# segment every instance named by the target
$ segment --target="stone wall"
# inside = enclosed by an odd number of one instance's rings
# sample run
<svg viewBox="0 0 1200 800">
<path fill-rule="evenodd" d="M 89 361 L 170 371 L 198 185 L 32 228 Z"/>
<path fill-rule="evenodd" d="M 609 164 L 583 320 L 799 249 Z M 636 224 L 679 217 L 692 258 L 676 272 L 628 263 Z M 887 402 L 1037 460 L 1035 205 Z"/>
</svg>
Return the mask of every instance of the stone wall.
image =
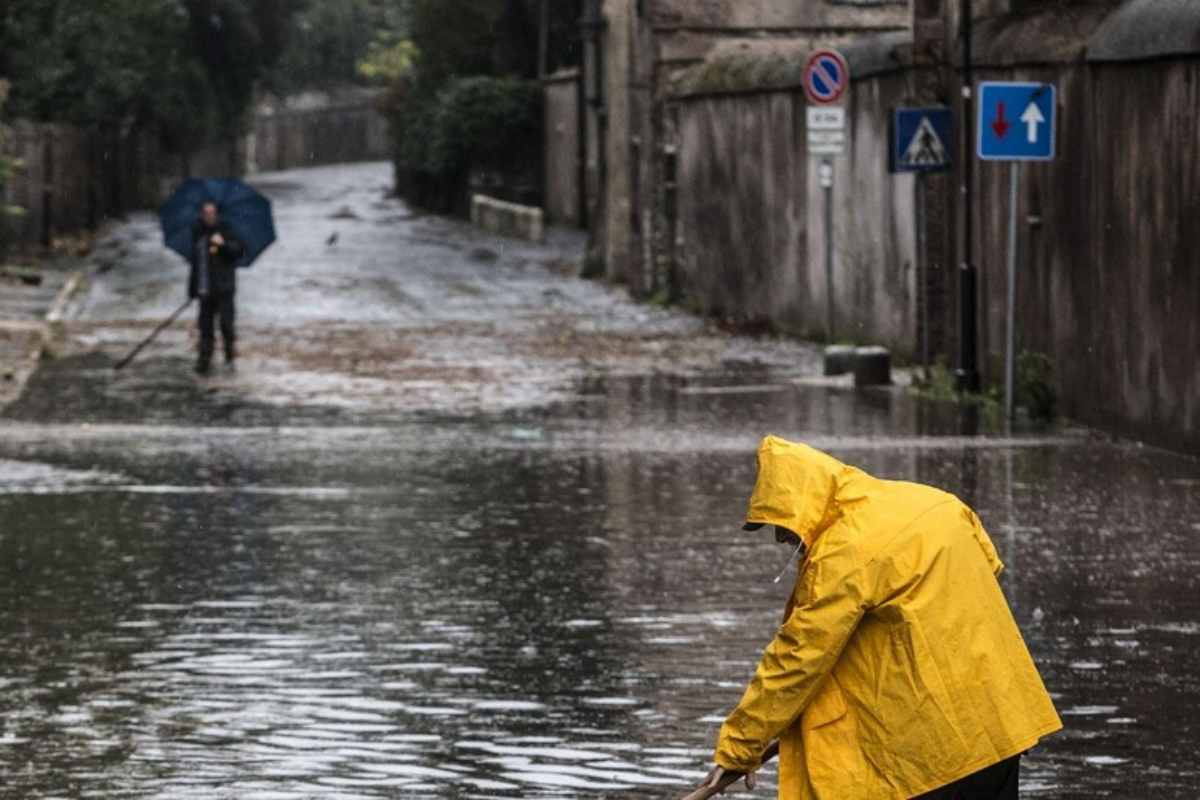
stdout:
<svg viewBox="0 0 1200 800">
<path fill-rule="evenodd" d="M 22 207 L 24 214 L 6 221 L 3 239 L 10 246 L 48 245 L 54 238 L 100 224 L 104 219 L 156 204 L 170 184 L 186 171 L 193 158 L 164 154 L 156 138 L 139 130 L 120 137 L 70 126 L 17 120 L 9 126 L 4 150 L 22 164 L 2 191 L 4 202 Z M 219 156 L 222 148 L 215 148 L 212 155 Z"/>
<path fill-rule="evenodd" d="M 1200 227 L 1192 223 L 1200 190 L 1200 140 L 1195 129 L 1195 109 L 1200 108 L 1200 59 L 991 70 L 980 76 L 994 79 L 1051 81 L 1057 85 L 1060 123 L 1056 161 L 1024 166 L 1018 212 L 1018 349 L 1045 352 L 1052 361 L 1065 415 L 1163 444 L 1200 451 L 1200 269 Z M 1010 166 L 991 163 L 978 165 L 977 251 L 983 303 L 980 331 L 985 375 L 998 381 L 1004 349 L 1005 261 Z"/>
<path fill-rule="evenodd" d="M 806 100 L 799 90 L 689 97 L 679 100 L 678 259 L 683 295 L 706 312 L 810 336 L 887 344 L 903 356 L 915 355 L 918 335 L 914 178 L 887 173 L 887 120 L 890 107 L 902 104 L 909 89 L 905 75 L 894 72 L 855 82 L 846 105 L 849 143 L 844 156 L 834 158 L 833 331 L 827 330 L 828 288 L 825 271 L 824 193 L 818 178 L 817 162 L 806 153 Z"/>
<path fill-rule="evenodd" d="M 377 108 L 375 92 L 356 90 L 329 95 L 313 93 L 282 101 L 274 100 L 260 103 L 247 146 L 248 172 L 274 171 L 337 163 L 384 160 L 392 156 L 387 119 Z"/>
<path fill-rule="evenodd" d="M 545 144 L 544 177 L 544 203 L 547 219 L 552 223 L 579 226 L 583 223 L 581 162 L 583 158 L 581 134 L 581 79 L 579 70 L 567 70 L 548 77 L 544 85 L 544 138 Z"/>
</svg>

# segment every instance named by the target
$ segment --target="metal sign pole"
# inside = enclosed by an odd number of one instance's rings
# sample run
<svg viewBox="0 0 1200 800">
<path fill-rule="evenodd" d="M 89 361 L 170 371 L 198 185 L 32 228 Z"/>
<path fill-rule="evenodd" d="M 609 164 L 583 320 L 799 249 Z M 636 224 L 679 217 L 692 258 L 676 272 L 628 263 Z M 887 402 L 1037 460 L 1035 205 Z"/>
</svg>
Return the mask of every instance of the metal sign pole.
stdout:
<svg viewBox="0 0 1200 800">
<path fill-rule="evenodd" d="M 1014 414 L 1015 366 L 1015 338 L 1016 271 L 1017 259 L 1017 210 L 1020 186 L 1021 163 L 1017 161 L 1010 163 L 1009 215 L 1008 226 L 1007 287 L 1005 377 L 1005 417 L 1007 424 L 1012 422 Z"/>
<path fill-rule="evenodd" d="M 926 177 L 924 172 L 918 172 L 915 176 L 916 201 L 915 206 L 917 279 L 920 283 L 916 296 L 920 299 L 920 335 L 921 361 L 924 373 L 924 379 L 928 382 L 930 375 L 930 348 L 927 241 L 926 236 Z"/>
<path fill-rule="evenodd" d="M 833 164 L 831 159 L 823 159 L 819 169 L 819 174 L 824 196 L 825 273 L 827 292 L 827 327 L 829 343 L 834 343 L 836 338 L 834 289 L 833 284 L 834 266 L 833 251 L 834 247 L 833 204 Z"/>
<path fill-rule="evenodd" d="M 959 362 L 957 372 L 957 387 L 960 392 L 978 392 L 981 387 L 978 365 L 977 272 L 973 259 L 974 249 L 974 165 L 971 155 L 971 144 L 974 134 L 975 115 L 973 105 L 973 3 L 968 0 L 960 0 L 960 27 L 962 62 L 962 113 L 963 143 L 961 170 L 963 253 L 959 274 Z"/>
<path fill-rule="evenodd" d="M 810 106 L 806 109 L 807 149 L 810 156 L 821 155 L 818 174 L 824 197 L 825 271 L 827 290 L 827 334 L 829 342 L 833 342 L 836 335 L 833 277 L 833 240 L 834 236 L 833 213 L 833 162 L 829 156 L 842 154 L 844 147 L 845 109 L 834 105 L 850 86 L 850 70 L 845 58 L 834 49 L 817 49 L 809 58 L 804 69 L 803 87 Z"/>
</svg>

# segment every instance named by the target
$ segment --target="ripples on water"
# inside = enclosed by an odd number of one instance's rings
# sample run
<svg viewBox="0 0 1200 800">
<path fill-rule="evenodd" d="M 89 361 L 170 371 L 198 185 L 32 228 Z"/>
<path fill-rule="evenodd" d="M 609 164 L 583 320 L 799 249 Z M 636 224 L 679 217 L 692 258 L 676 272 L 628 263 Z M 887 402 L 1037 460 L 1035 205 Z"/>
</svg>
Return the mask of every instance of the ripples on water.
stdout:
<svg viewBox="0 0 1200 800">
<path fill-rule="evenodd" d="M 678 796 L 704 774 L 717 729 L 775 627 L 788 586 L 770 584 L 787 553 L 737 529 L 753 474 L 751 426 L 727 432 L 740 448 L 714 433 L 663 450 L 624 435 L 638 420 L 547 425 L 538 447 L 508 440 L 509 422 L 491 429 L 449 425 L 336 432 L 160 437 L 151 446 L 130 431 L 70 444 L 10 437 L 0 450 L 0 622 L 0 797 L 294 798 Z M 1005 588 L 1069 728 L 1026 761 L 1025 796 L 1123 796 L 1131 774 L 1163 797 L 1184 796 L 1198 778 L 1187 747 L 1197 687 L 1197 497 L 1193 462 L 1103 444 L 913 447 L 878 437 L 847 441 L 839 454 L 883 475 L 924 480 L 958 492 L 977 506 L 1010 568 Z"/>
<path fill-rule="evenodd" d="M 216 460 L 180 463 L 170 485 L 139 484 L 124 470 L 77 470 L 21 465 L 1 497 L 5 618 L 0 659 L 0 761 L 11 796 L 39 796 L 77 789 L 95 796 L 198 797 L 560 797 L 637 791 L 644 796 L 675 796 L 702 776 L 718 714 L 738 687 L 699 663 L 682 673 L 665 668 L 739 625 L 745 611 L 664 608 L 663 577 L 638 542 L 660 524 L 650 515 L 632 531 L 608 515 L 628 502 L 607 494 L 597 460 L 532 459 L 507 453 L 465 461 L 425 454 L 378 472 L 388 483 L 309 489 L 290 479 L 264 489 L 253 462 L 232 448 Z M 668 546 L 666 583 L 687 583 L 688 549 Z M 336 470 L 362 478 L 343 452 L 333 458 Z M 753 648 L 729 653 L 744 671 L 753 663 Z M 313 464 L 300 462 L 284 472 L 299 479 Z"/>
</svg>

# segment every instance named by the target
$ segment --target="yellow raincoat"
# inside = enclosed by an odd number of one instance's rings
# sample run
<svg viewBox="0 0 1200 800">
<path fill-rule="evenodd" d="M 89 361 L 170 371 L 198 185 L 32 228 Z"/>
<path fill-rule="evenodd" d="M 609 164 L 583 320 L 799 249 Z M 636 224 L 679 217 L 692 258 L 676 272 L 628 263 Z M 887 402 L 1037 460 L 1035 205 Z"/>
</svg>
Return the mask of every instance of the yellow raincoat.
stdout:
<svg viewBox="0 0 1200 800">
<path fill-rule="evenodd" d="M 1031 748 L 1041 738 L 1062 727 L 995 578 L 1004 567 L 975 513 L 953 495 L 922 485 L 877 479 L 807 446 L 767 436 L 758 451 L 758 476 L 746 521 L 786 527 L 803 538 L 808 551 L 781 627 L 765 652 L 743 698 L 722 727 L 714 761 L 728 770 L 753 771 L 769 741 L 780 738 L 780 800 L 896 800 L 918 796 Z"/>
</svg>

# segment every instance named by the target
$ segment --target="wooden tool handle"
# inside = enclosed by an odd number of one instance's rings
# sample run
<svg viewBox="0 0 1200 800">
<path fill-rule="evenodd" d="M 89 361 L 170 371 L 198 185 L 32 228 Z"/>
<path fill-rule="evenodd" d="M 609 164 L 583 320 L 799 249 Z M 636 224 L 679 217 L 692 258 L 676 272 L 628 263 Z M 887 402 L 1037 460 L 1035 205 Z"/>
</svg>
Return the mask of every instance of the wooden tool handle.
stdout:
<svg viewBox="0 0 1200 800">
<path fill-rule="evenodd" d="M 706 800 L 721 794 L 735 783 L 744 778 L 745 773 L 728 771 L 723 774 L 716 786 L 703 785 L 681 799 L 683 800 Z M 761 761 L 761 765 L 766 763 L 777 756 L 779 748 L 778 741 L 771 743 L 764 752 Z"/>
</svg>

